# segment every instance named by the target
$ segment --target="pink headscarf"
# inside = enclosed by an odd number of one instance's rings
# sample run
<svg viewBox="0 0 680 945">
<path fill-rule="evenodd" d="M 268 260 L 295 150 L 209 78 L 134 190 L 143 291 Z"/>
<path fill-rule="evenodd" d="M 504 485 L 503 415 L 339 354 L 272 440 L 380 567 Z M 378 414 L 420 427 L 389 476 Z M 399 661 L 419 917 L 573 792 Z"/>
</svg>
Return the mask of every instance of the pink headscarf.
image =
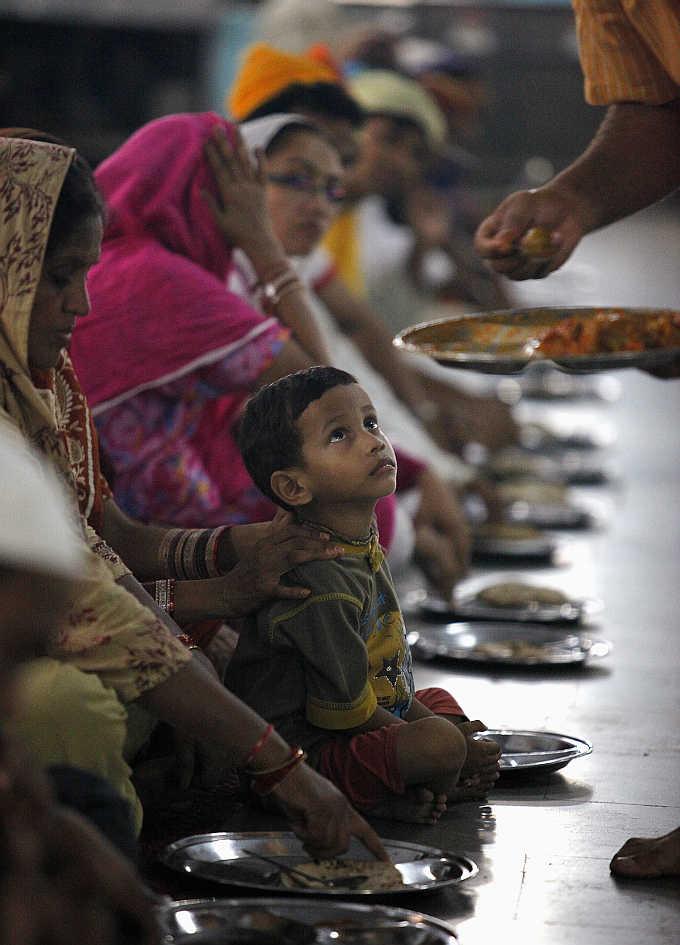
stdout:
<svg viewBox="0 0 680 945">
<path fill-rule="evenodd" d="M 215 223 L 201 191 L 215 192 L 215 183 L 202 149 L 214 126 L 221 125 L 233 140 L 233 126 L 213 113 L 172 115 L 146 124 L 97 169 L 96 179 L 107 203 L 109 215 L 100 262 L 91 271 L 88 282 L 92 307 L 88 318 L 79 320 L 70 349 L 81 383 L 95 414 L 150 388 L 156 387 L 219 359 L 265 330 L 270 324 L 259 316 L 255 324 L 251 307 L 224 287 L 231 264 L 231 250 Z"/>
</svg>

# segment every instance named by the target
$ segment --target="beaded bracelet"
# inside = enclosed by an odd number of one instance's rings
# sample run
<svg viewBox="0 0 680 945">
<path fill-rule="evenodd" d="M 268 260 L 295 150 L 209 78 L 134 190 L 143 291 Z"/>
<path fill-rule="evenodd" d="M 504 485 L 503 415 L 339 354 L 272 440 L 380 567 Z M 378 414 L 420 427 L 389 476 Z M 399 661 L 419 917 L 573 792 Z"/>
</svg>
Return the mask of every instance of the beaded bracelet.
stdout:
<svg viewBox="0 0 680 945">
<path fill-rule="evenodd" d="M 269 280 L 265 282 L 257 282 L 254 288 L 264 299 L 273 299 L 280 291 L 285 284 L 292 279 L 297 279 L 297 274 L 290 266 L 286 266 L 280 273 Z"/>
<path fill-rule="evenodd" d="M 157 605 L 168 614 L 174 613 L 175 609 L 175 586 L 176 582 L 173 578 L 154 581 L 154 599 Z"/>
<path fill-rule="evenodd" d="M 247 769 L 252 762 L 262 749 L 271 735 L 274 729 L 274 725 L 270 723 L 265 729 L 262 735 L 251 749 L 242 766 L 243 768 Z"/>
<path fill-rule="evenodd" d="M 220 577 L 222 573 L 218 565 L 218 557 L 220 538 L 229 530 L 229 526 L 224 525 L 216 528 L 212 530 L 205 547 L 205 565 L 209 577 Z"/>
<path fill-rule="evenodd" d="M 296 746 L 291 749 L 291 755 L 288 761 L 282 765 L 272 770 L 268 770 L 264 772 L 259 772 L 252 777 L 251 784 L 252 791 L 259 796 L 267 795 L 271 793 L 301 764 L 306 760 L 307 756 L 306 752 L 299 746 Z"/>
<path fill-rule="evenodd" d="M 274 307 L 279 304 L 285 296 L 295 291 L 302 291 L 303 287 L 302 283 L 299 279 L 295 278 L 284 285 L 280 290 L 275 298 L 273 298 L 271 303 Z"/>
<path fill-rule="evenodd" d="M 270 310 L 276 307 L 284 296 L 293 291 L 301 290 L 303 287 L 301 282 L 294 270 L 287 270 L 277 278 L 267 283 L 257 285 L 262 306 Z"/>
</svg>

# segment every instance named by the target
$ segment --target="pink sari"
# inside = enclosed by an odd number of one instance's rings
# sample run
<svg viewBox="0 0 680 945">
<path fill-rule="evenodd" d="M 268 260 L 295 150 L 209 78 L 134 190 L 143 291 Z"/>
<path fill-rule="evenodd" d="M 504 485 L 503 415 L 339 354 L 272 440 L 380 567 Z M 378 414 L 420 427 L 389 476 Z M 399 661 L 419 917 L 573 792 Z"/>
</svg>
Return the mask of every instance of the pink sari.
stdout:
<svg viewBox="0 0 680 945">
<path fill-rule="evenodd" d="M 202 149 L 216 123 L 232 135 L 232 126 L 214 113 L 172 115 L 145 125 L 97 169 L 96 176 L 109 210 L 101 260 L 89 276 L 92 313 L 78 322 L 70 352 L 94 416 L 102 445 L 113 470 L 113 491 L 120 506 L 136 519 L 195 527 L 269 520 L 275 506 L 256 489 L 243 464 L 232 430 L 244 402 L 290 335 L 289 330 L 224 287 L 232 266 L 232 251 L 218 230 L 201 192 L 216 190 Z M 381 501 L 378 511 L 383 545 L 388 546 L 393 532 L 394 498 Z"/>
<path fill-rule="evenodd" d="M 274 508 L 254 487 L 240 459 L 232 432 L 233 423 L 259 375 L 269 365 L 289 336 L 288 330 L 224 288 L 231 265 L 231 250 L 215 225 L 201 191 L 215 191 L 211 173 L 202 153 L 204 144 L 215 124 L 220 124 L 231 134 L 231 125 L 212 113 L 170 116 L 144 126 L 98 168 L 96 177 L 110 210 L 101 259 L 90 275 L 91 314 L 77 324 L 71 351 L 81 383 L 93 411 L 104 449 L 113 466 L 115 495 L 124 509 L 138 518 L 195 526 L 270 518 Z"/>
</svg>

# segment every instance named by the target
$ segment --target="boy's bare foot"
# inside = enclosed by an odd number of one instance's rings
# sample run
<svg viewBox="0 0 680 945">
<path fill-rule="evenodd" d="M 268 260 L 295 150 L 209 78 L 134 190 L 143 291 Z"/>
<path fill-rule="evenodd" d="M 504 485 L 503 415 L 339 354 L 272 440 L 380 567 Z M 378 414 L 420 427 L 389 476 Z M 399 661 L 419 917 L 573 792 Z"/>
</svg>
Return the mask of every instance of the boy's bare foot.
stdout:
<svg viewBox="0 0 680 945">
<path fill-rule="evenodd" d="M 500 772 L 499 761 L 501 752 L 500 746 L 491 739 L 479 739 L 473 737 L 474 733 L 484 731 L 486 727 L 482 722 L 476 720 L 459 724 L 459 728 L 466 737 L 467 755 L 457 783 L 455 795 L 449 793 L 449 800 L 461 800 L 484 796 L 493 786 L 497 780 Z"/>
<path fill-rule="evenodd" d="M 616 875 L 633 878 L 651 878 L 669 875 L 680 875 L 680 827 L 658 838 L 632 838 L 626 841 L 610 862 L 610 871 Z"/>
<path fill-rule="evenodd" d="M 446 809 L 447 800 L 446 795 L 436 795 L 425 787 L 408 788 L 406 793 L 384 801 L 365 813 L 370 816 L 415 823 L 431 824 L 437 822 Z"/>
</svg>

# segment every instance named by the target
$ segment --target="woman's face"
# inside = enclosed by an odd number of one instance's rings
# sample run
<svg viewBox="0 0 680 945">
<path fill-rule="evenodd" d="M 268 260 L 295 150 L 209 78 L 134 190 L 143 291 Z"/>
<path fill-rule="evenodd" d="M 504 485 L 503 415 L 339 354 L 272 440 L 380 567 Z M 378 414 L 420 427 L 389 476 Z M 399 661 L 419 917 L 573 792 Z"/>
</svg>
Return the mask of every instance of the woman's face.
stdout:
<svg viewBox="0 0 680 945">
<path fill-rule="evenodd" d="M 317 134 L 301 130 L 289 136 L 266 160 L 266 169 L 269 179 L 267 190 L 267 203 L 275 232 L 289 256 L 306 256 L 315 248 L 327 230 L 344 197 L 342 182 L 343 171 L 337 151 Z"/>
<path fill-rule="evenodd" d="M 98 215 L 83 219 L 68 239 L 58 246 L 45 258 L 32 309 L 28 338 L 28 362 L 31 370 L 49 370 L 56 365 L 61 350 L 69 346 L 76 319 L 87 314 L 89 310 L 89 299 L 86 284 L 87 272 L 99 259 L 104 225 Z"/>
</svg>

